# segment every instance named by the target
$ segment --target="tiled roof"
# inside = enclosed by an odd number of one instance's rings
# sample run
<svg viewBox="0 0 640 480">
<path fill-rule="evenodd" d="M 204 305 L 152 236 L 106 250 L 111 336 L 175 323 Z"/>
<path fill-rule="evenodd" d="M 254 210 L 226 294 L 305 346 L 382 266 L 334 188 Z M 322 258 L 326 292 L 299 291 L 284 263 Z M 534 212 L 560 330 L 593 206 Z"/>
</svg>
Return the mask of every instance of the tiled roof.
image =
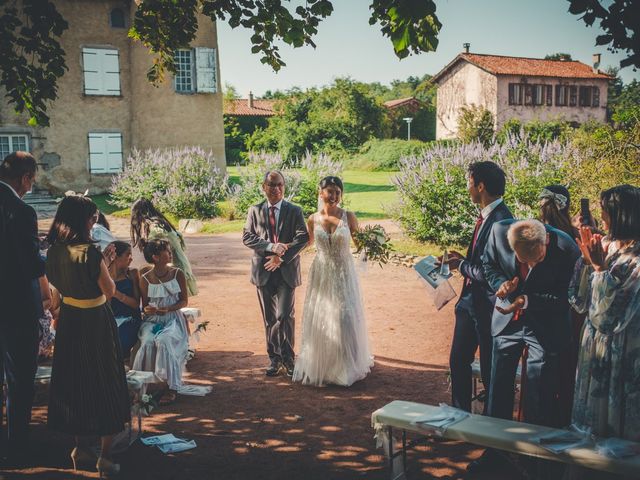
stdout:
<svg viewBox="0 0 640 480">
<path fill-rule="evenodd" d="M 252 107 L 249 106 L 249 99 L 236 99 L 225 101 L 224 108 L 224 114 L 236 116 L 274 116 L 276 113 L 274 109 L 275 100 L 267 99 L 257 99 L 253 98 Z"/>
<path fill-rule="evenodd" d="M 417 103 L 421 103 L 419 100 L 414 97 L 408 97 L 404 98 L 385 101 L 383 105 L 387 108 L 391 109 L 396 108 L 402 106 L 406 104 L 409 104 L 417 102 Z"/>
<path fill-rule="evenodd" d="M 460 60 L 465 60 L 494 75 L 514 75 L 565 78 L 598 79 L 612 79 L 610 75 L 599 71 L 595 73 L 590 65 L 577 61 L 548 60 L 531 58 L 489 55 L 469 53 L 461 53 L 432 79 L 436 82 L 440 80 L 441 76 Z"/>
</svg>

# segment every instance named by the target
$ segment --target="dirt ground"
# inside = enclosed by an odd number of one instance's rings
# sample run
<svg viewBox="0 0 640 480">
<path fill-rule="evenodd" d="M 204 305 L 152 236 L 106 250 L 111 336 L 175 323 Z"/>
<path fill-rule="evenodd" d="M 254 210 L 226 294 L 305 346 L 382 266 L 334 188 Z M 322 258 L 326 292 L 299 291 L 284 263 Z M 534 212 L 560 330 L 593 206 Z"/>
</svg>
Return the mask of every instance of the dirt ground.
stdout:
<svg viewBox="0 0 640 480">
<path fill-rule="evenodd" d="M 199 308 L 210 325 L 197 347 L 196 357 L 188 364 L 187 382 L 213 385 L 213 391 L 205 397 L 180 396 L 174 405 L 159 408 L 143 420 L 145 435 L 167 433 L 196 441 L 197 449 L 173 455 L 164 455 L 159 450 L 136 443 L 118 457 L 123 472 L 119 478 L 144 479 L 317 479 L 388 478 L 381 449 L 376 449 L 370 413 L 389 402 L 398 399 L 434 404 L 451 401 L 448 389 L 448 359 L 454 316 L 452 303 L 438 313 L 432 305 L 425 289 L 412 269 L 397 266 L 373 267 L 361 278 L 371 342 L 375 356 L 375 367 L 367 378 L 349 388 L 331 386 L 320 388 L 292 384 L 287 377 L 267 378 L 263 373 L 268 361 L 265 351 L 264 331 L 255 289 L 249 282 L 250 250 L 243 246 L 239 232 L 214 236 L 196 235 L 187 236 L 188 252 L 199 282 L 200 294 L 189 302 Z M 68 454 L 72 447 L 72 439 L 46 429 L 46 389 L 38 394 L 33 421 L 34 452 L 32 468 L 0 473 L 5 478 L 79 479 L 97 477 L 95 470 L 73 472 Z M 466 464 L 481 453 L 479 448 L 458 442 L 434 441 L 409 455 L 410 478 L 463 478 Z M 305 280 L 313 254 L 302 255 L 303 286 L 296 291 L 297 319 L 296 342 L 299 346 L 301 330 L 300 320 L 306 285 Z M 113 229 L 122 239 L 127 237 L 126 221 L 114 219 Z M 461 283 L 457 278 L 453 285 L 458 291 Z M 507 473 L 500 478 L 515 478 Z"/>
</svg>

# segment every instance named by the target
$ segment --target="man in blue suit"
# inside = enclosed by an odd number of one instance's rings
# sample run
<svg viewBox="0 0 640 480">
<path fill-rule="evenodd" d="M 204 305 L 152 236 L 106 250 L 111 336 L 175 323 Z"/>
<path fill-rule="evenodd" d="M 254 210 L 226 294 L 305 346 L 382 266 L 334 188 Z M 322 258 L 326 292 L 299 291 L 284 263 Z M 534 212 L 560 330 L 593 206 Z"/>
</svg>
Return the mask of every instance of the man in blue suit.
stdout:
<svg viewBox="0 0 640 480">
<path fill-rule="evenodd" d="M 18 464 L 30 454 L 27 446 L 29 425 L 34 391 L 34 379 L 37 368 L 38 336 L 38 318 L 43 314 L 42 299 L 38 279 L 44 275 L 44 263 L 39 254 L 39 243 L 37 233 L 37 218 L 34 210 L 21 199 L 33 187 L 37 166 L 35 158 L 26 152 L 16 152 L 8 155 L 0 165 L 0 385 L 6 380 L 8 390 L 6 410 L 7 418 L 6 434 L 0 417 L 0 442 L 0 448 L 6 447 L 6 451 L 0 449 L 0 457 L 8 457 L 9 463 Z M 0 399 L 0 412 L 3 403 Z"/>
<path fill-rule="evenodd" d="M 552 421 L 554 384 L 559 377 L 558 364 L 558 353 L 570 346 L 570 316 L 568 298 L 568 287 L 576 261 L 581 256 L 575 241 L 563 232 L 534 220 L 504 220 L 494 225 L 483 256 L 485 278 L 498 297 L 492 319 L 493 351 L 488 414 L 494 417 L 512 419 L 514 403 L 514 384 L 517 365 L 526 346 L 528 350 L 526 362 L 526 384 L 523 401 L 523 419 L 528 423 L 547 425 Z"/>
<path fill-rule="evenodd" d="M 514 217 L 502 199 L 505 189 L 505 174 L 497 164 L 489 161 L 473 163 L 469 166 L 468 189 L 471 200 L 479 206 L 480 210 L 466 257 L 452 250 L 449 263 L 451 269 L 459 269 L 464 279 L 463 287 L 455 309 L 456 321 L 450 355 L 450 363 L 452 394 L 452 402 L 455 407 L 470 411 L 472 394 L 472 364 L 479 346 L 482 381 L 487 392 L 490 384 L 492 341 L 490 329 L 495 296 L 485 279 L 481 258 L 494 222 Z"/>
</svg>

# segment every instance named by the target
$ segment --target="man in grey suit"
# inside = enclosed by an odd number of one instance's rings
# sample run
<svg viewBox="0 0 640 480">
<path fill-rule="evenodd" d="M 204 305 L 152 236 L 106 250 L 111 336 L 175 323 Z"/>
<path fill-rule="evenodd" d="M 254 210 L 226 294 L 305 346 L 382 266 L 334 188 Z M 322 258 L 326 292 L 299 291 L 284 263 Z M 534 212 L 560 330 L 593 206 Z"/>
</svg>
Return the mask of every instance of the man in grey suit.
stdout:
<svg viewBox="0 0 640 480">
<path fill-rule="evenodd" d="M 534 220 L 505 220 L 494 224 L 483 258 L 485 278 L 498 297 L 492 320 L 493 352 L 488 411 L 490 416 L 508 419 L 512 419 L 516 367 L 524 349 L 528 348 L 526 364 L 526 386 L 524 390 L 523 417 L 525 422 L 549 426 L 553 418 L 553 394 L 558 376 L 558 354 L 568 348 L 570 340 L 570 316 L 568 298 L 568 287 L 576 261 L 580 255 L 577 245 L 566 233 Z"/>
<path fill-rule="evenodd" d="M 281 172 L 271 171 L 266 173 L 262 187 L 267 200 L 250 207 L 243 233 L 243 243 L 255 251 L 252 258 L 251 281 L 256 286 L 265 326 L 267 347 L 270 363 L 265 372 L 266 376 L 277 376 L 283 366 L 287 376 L 292 376 L 294 367 L 294 329 L 295 323 L 294 312 L 295 288 L 301 284 L 299 252 L 307 245 L 309 237 L 301 208 L 284 200 L 285 180 Z"/>
</svg>

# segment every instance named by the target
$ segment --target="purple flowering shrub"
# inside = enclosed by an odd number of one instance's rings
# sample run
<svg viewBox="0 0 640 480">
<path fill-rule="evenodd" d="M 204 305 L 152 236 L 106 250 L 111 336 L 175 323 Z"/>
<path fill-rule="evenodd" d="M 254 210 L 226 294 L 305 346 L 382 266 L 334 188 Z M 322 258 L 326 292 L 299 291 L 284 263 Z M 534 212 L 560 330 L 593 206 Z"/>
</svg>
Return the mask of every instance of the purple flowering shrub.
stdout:
<svg viewBox="0 0 640 480">
<path fill-rule="evenodd" d="M 533 142 L 526 138 L 509 137 L 503 143 L 494 143 L 486 147 L 479 142 L 444 145 L 438 143 L 420 155 L 400 159 L 400 172 L 392 179 L 399 192 L 399 205 L 392 214 L 399 221 L 406 234 L 420 241 L 431 242 L 444 246 L 465 245 L 470 241 L 478 208 L 473 205 L 467 192 L 466 174 L 469 163 L 488 160 L 496 162 L 505 171 L 507 178 L 504 200 L 517 218 L 537 218 L 539 209 L 538 196 L 545 184 L 566 183 L 568 165 L 573 164 L 578 152 L 569 145 L 559 141 L 545 142 Z"/>
<path fill-rule="evenodd" d="M 245 216 L 250 206 L 261 202 L 264 198 L 262 187 L 265 173 L 271 170 L 278 170 L 282 172 L 285 178 L 285 199 L 301 206 L 306 215 L 317 211 L 318 199 L 318 184 L 323 177 L 329 175 L 340 175 L 342 171 L 342 163 L 333 160 L 326 154 L 313 155 L 309 152 L 301 159 L 297 161 L 292 165 L 279 154 L 262 152 L 260 153 L 250 152 L 247 165 L 239 166 L 239 182 L 229 186 L 229 196 L 234 209 L 234 217 L 239 218 Z"/>
<path fill-rule="evenodd" d="M 199 147 L 183 147 L 179 148 L 148 150 L 133 150 L 126 163 L 124 170 L 112 179 L 111 194 L 113 203 L 122 208 L 127 208 L 137 199 L 143 197 L 151 199 L 162 211 L 168 212 L 180 218 L 210 218 L 218 215 L 218 204 L 225 198 L 227 191 L 227 177 L 216 165 L 213 155 Z"/>
</svg>

